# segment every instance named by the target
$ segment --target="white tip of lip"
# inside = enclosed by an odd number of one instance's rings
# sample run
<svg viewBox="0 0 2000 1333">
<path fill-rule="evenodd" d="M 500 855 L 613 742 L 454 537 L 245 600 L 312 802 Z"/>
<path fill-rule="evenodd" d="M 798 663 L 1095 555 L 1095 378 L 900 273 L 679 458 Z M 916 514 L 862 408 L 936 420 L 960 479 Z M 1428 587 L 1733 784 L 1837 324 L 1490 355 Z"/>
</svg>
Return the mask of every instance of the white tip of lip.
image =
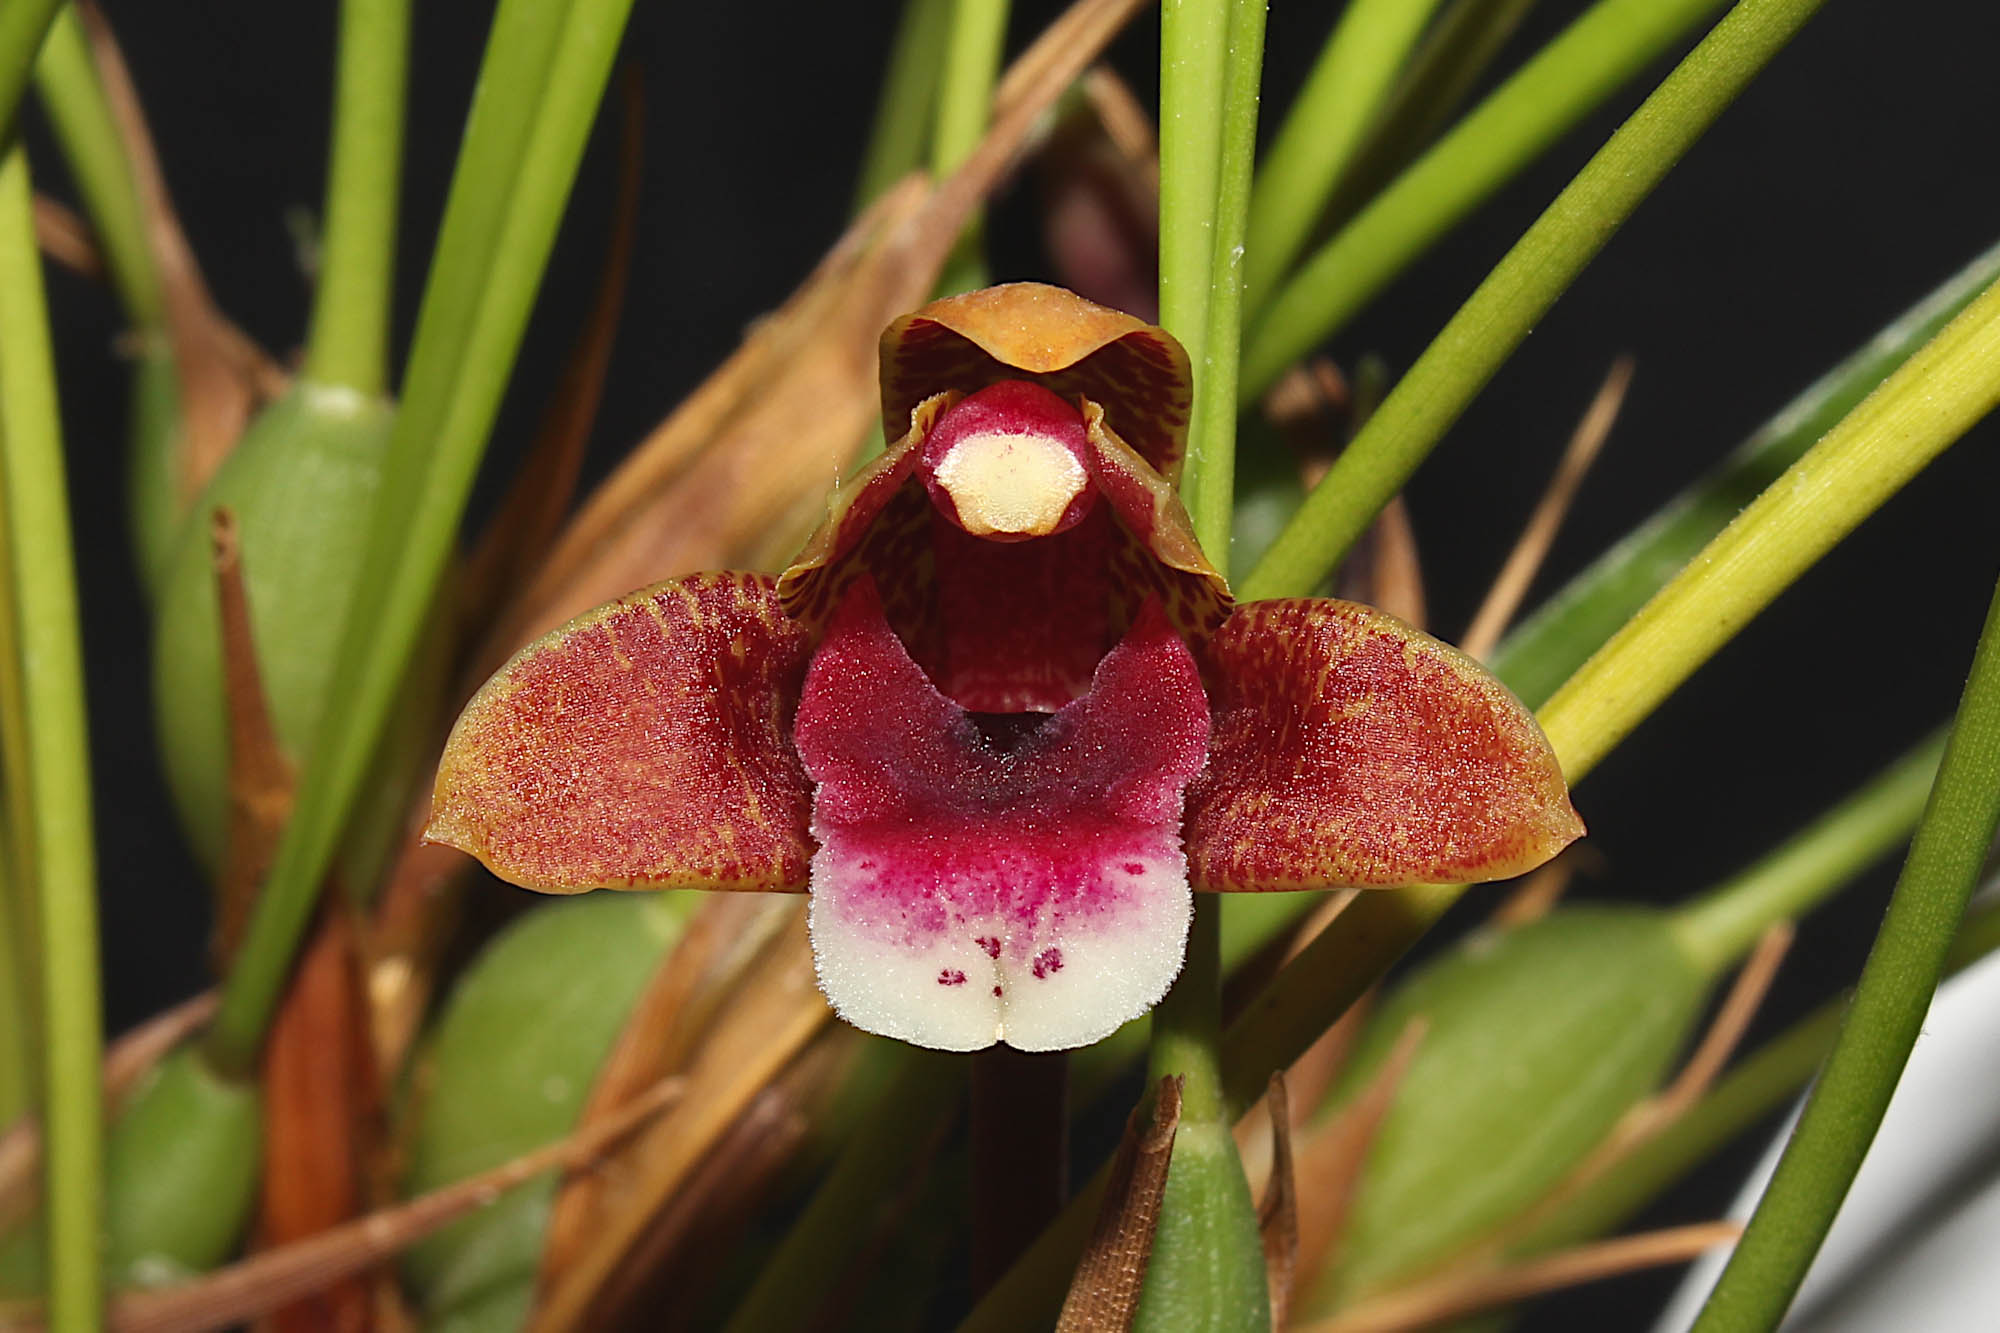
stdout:
<svg viewBox="0 0 2000 1333">
<path fill-rule="evenodd" d="M 938 484 L 950 495 L 962 528 L 974 535 L 1042 536 L 1052 532 L 1087 484 L 1086 471 L 1070 450 L 1058 442 L 1027 434 L 982 433 L 969 435 L 954 444 L 934 472 Z"/>
</svg>

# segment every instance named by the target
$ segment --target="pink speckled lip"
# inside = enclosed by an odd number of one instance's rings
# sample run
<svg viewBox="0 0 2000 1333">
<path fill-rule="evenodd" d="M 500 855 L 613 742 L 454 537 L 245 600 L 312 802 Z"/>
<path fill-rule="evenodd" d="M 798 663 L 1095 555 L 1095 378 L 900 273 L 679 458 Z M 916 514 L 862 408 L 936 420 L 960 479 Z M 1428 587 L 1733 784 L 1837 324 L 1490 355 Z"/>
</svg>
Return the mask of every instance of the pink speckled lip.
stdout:
<svg viewBox="0 0 2000 1333">
<path fill-rule="evenodd" d="M 1190 904 L 1179 830 L 1184 791 L 1207 754 L 1208 710 L 1193 658 L 1153 602 L 1099 666 L 1085 695 L 1038 721 L 1012 720 L 1007 738 L 988 738 L 975 717 L 931 684 L 889 627 L 871 580 L 852 588 L 808 671 L 794 735 L 815 796 L 812 928 L 822 985 L 840 1013 L 866 1029 L 948 1049 L 977 1049 L 1000 1039 L 1023 1049 L 1057 1049 L 1096 1040 L 1156 1002 L 1179 969 Z"/>
</svg>

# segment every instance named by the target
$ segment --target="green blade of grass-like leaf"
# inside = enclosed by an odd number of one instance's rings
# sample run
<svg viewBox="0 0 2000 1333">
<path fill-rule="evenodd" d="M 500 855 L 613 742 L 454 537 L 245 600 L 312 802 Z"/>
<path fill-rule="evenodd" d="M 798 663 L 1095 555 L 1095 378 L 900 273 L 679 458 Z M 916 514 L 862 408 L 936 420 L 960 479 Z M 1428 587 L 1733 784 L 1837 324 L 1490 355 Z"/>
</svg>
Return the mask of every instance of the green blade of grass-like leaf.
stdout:
<svg viewBox="0 0 2000 1333">
<path fill-rule="evenodd" d="M 953 11 L 953 0 L 906 0 L 893 42 L 862 167 L 858 177 L 853 212 L 858 215 L 896 181 L 925 162 L 944 48 Z"/>
<path fill-rule="evenodd" d="M 1563 587 L 1501 642 L 1488 666 L 1533 708 L 1541 703 L 1767 485 L 2000 274 L 2000 244 L 1984 251 L 1776 413 L 1719 467 L 1674 498 Z"/>
<path fill-rule="evenodd" d="M 346 625 L 324 716 L 290 819 L 210 1033 L 208 1052 L 221 1069 L 238 1072 L 251 1066 L 294 951 L 419 637 L 450 554 L 467 496 L 505 387 L 630 6 L 630 0 L 572 0 L 568 5 L 503 0 L 492 30 L 416 330 L 366 562 Z"/>
<path fill-rule="evenodd" d="M 51 28 L 36 69 L 38 91 L 99 241 L 111 280 L 131 323 L 142 329 L 158 329 L 164 321 L 163 287 L 151 247 L 147 244 L 143 212 L 128 155 L 100 81 L 81 22 L 72 8 L 65 7 Z"/>
<path fill-rule="evenodd" d="M 33 219 L 32 189 L 24 152 L 17 142 L 0 165 L 0 480 L 25 752 L 25 771 L 8 772 L 6 782 L 25 789 L 26 822 L 9 830 L 26 847 L 40 958 L 41 1079 L 45 1173 L 48 1324 L 57 1333 L 95 1329 L 101 1317 L 102 1145 L 101 1045 L 94 854 L 80 630 L 54 369 Z"/>
<path fill-rule="evenodd" d="M 1254 314 L 1292 265 L 1390 93 L 1439 0 L 1356 0 L 1346 6 L 1278 131 L 1257 175 L 1247 236 L 1244 305 Z"/>
<path fill-rule="evenodd" d="M 18 109 L 45 38 L 61 4 L 61 0 L 13 0 L 0 8 L 0 143 L 11 139 Z"/>
<path fill-rule="evenodd" d="M 1751 1220 L 1694 1326 L 1694 1333 L 1775 1329 L 1792 1301 L 1875 1135 L 1920 1029 L 2000 818 L 2000 587 L 1996 590 L 1931 797 L 1834 1046 Z"/>
<path fill-rule="evenodd" d="M 384 392 L 400 181 L 411 0 L 342 0 L 334 114 L 320 270 L 303 374 L 316 383 L 345 387 L 374 398 Z"/>
<path fill-rule="evenodd" d="M 1722 0 L 1601 0 L 1484 101 L 1310 257 L 1273 297 L 1250 329 L 1241 388 L 1246 399 L 1261 395 L 1289 365 L 1332 334 L 1437 240 L 1645 66 L 1683 38 L 1699 22 L 1722 7 Z"/>
<path fill-rule="evenodd" d="M 1528 333 L 1664 176 L 1819 6 L 1822 0 L 1742 0 L 1665 79 L 1544 211 L 1444 327 L 1316 487 L 1239 590 L 1246 600 L 1307 593 L 1326 576 Z M 1245 386 L 1258 390 L 1254 344 L 1245 365 Z M 1294 353 L 1265 368 L 1274 376 Z"/>
</svg>

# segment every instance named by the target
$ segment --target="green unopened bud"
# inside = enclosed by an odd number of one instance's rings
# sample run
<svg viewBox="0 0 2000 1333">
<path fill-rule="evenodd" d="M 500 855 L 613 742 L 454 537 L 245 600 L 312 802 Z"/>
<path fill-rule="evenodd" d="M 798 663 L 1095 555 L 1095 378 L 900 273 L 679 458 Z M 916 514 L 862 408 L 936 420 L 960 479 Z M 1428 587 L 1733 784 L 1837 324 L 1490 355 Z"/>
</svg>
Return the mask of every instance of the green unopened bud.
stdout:
<svg viewBox="0 0 2000 1333">
<path fill-rule="evenodd" d="M 1426 1019 L 1428 1027 L 1368 1154 L 1339 1251 L 1305 1303 L 1312 1311 L 1352 1302 L 1442 1266 L 1544 1197 L 1602 1141 L 1621 1117 L 1662 1082 L 1699 1016 L 1709 977 L 1677 943 L 1670 916 L 1646 908 L 1569 907 L 1516 929 L 1480 931 L 1400 984 L 1373 1015 L 1334 1100 L 1344 1101 L 1365 1086 L 1412 1019 Z"/>
<path fill-rule="evenodd" d="M 225 507 L 234 512 L 259 667 L 278 739 L 295 762 L 303 759 L 318 723 L 370 529 L 393 413 L 386 402 L 303 382 L 257 417 L 204 492 L 194 517 Z M 170 787 L 187 833 L 201 858 L 212 869 L 221 865 L 229 807 L 227 715 L 209 524 L 203 520 L 182 526 L 160 594 L 155 635 L 154 684 L 161 747 Z"/>
<path fill-rule="evenodd" d="M 1135 1333 L 1267 1333 L 1271 1326 L 1269 1292 L 1257 1215 L 1232 1135 L 1222 1123 L 1183 1120 L 1178 1129 L 1142 1295 L 1133 1326 Z"/>
<path fill-rule="evenodd" d="M 168 1284 L 211 1269 L 228 1257 L 242 1232 L 254 1202 L 258 1178 L 261 1111 L 256 1085 L 217 1078 L 192 1046 L 169 1054 L 135 1089 L 114 1121 L 106 1143 L 107 1225 L 106 1271 L 114 1288 Z M 41 1269 L 41 1218 L 37 1215 L 26 1218 L 0 1247 L 0 1294 L 22 1298 L 35 1292 Z"/>
<path fill-rule="evenodd" d="M 572 1129 L 596 1074 L 653 970 L 679 935 L 695 895 L 679 893 L 601 893 L 537 907 L 492 941 L 458 981 L 428 1042 L 415 1080 L 407 1191 L 411 1196 L 456 1181 L 562 1137 Z M 411 1249 L 403 1267 L 428 1324 L 459 1329 L 518 1329 L 526 1316 L 557 1181 L 545 1174 Z"/>
</svg>

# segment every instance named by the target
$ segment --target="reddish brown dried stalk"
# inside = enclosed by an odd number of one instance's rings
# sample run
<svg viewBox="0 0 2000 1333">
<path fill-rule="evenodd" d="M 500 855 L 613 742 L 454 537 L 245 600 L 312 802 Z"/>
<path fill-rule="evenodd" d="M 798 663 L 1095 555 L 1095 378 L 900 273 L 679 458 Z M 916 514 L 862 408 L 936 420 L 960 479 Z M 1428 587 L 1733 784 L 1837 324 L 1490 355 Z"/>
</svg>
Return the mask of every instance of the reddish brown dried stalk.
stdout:
<svg viewBox="0 0 2000 1333">
<path fill-rule="evenodd" d="M 1157 1226 L 1181 1110 L 1181 1077 L 1173 1076 L 1161 1079 L 1149 1120 L 1143 1106 L 1134 1109 L 1114 1161 L 1094 1229 L 1080 1260 L 1056 1327 L 1057 1333 L 1123 1333 L 1131 1327 L 1139 1300 Z"/>
</svg>

